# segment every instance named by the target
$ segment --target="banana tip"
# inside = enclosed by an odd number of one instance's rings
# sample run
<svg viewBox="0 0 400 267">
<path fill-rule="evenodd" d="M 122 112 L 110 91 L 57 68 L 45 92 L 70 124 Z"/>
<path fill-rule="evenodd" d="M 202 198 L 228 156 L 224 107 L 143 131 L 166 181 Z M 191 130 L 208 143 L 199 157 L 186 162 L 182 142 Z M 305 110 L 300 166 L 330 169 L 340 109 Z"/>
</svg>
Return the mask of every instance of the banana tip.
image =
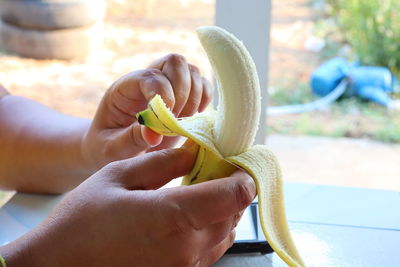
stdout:
<svg viewBox="0 0 400 267">
<path fill-rule="evenodd" d="M 140 125 L 145 125 L 145 122 L 143 116 L 140 114 L 137 115 L 137 120 Z"/>
</svg>

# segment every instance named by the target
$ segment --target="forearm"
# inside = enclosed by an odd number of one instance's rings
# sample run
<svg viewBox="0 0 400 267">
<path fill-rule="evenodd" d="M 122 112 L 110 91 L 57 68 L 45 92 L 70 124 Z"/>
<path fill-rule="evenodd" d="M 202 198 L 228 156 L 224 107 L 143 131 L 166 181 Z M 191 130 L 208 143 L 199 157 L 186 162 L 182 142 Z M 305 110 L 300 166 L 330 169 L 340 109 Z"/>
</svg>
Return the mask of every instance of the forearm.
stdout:
<svg viewBox="0 0 400 267">
<path fill-rule="evenodd" d="M 31 258 L 29 250 L 29 246 L 31 245 L 29 240 L 23 240 L 21 243 L 20 240 L 17 240 L 0 247 L 0 254 L 6 262 L 7 266 L 14 267 L 32 266 L 33 267 Z M 20 238 L 21 239 L 24 237 Z"/>
<path fill-rule="evenodd" d="M 56 193 L 71 189 L 85 179 L 94 170 L 89 170 L 82 158 L 81 151 L 81 141 L 91 121 L 61 114 L 35 102 L 22 97 L 7 95 L 0 98 L 0 187 L 22 191 Z"/>
<path fill-rule="evenodd" d="M 23 267 L 28 266 L 33 267 L 56 266 L 60 266 L 54 262 L 50 262 L 52 255 L 59 250 L 57 244 L 63 243 L 58 240 L 55 240 L 51 233 L 48 233 L 47 228 L 43 227 L 39 225 L 15 240 L 8 243 L 6 245 L 0 246 L 0 254 L 5 261 L 7 267 Z M 50 248 L 43 248 L 43 243 L 46 243 L 50 242 L 51 244 Z M 46 266 L 40 263 L 39 265 L 38 260 L 46 262 Z"/>
</svg>

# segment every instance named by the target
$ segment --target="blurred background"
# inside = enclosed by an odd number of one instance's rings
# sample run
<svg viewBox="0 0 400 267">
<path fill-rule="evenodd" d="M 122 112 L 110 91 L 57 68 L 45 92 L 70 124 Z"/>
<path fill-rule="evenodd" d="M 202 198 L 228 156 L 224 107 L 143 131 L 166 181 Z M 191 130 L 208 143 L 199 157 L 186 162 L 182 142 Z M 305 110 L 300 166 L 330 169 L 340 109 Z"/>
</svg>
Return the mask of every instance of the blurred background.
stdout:
<svg viewBox="0 0 400 267">
<path fill-rule="evenodd" d="M 104 8 L 101 1 L 86 1 L 80 12 L 73 11 L 73 17 L 36 21 L 33 28 L 31 23 L 18 20 L 18 12 L 34 20 L 42 17 L 18 5 L 22 0 L 0 0 L 1 29 L 0 50 L 0 81 L 11 93 L 31 98 L 62 112 L 76 116 L 91 118 L 105 90 L 119 77 L 133 70 L 144 68 L 152 61 L 168 53 L 181 53 L 189 61 L 199 67 L 207 78 L 212 79 L 210 66 L 194 32 L 198 26 L 215 24 L 215 0 L 107 0 Z M 272 2 L 269 69 L 268 106 L 275 106 L 307 103 L 321 97 L 314 94 L 310 85 L 310 76 L 322 63 L 339 56 L 351 64 L 387 67 L 395 77 L 400 74 L 400 18 L 396 12 L 400 7 L 398 0 L 281 0 Z M 299 183 L 311 183 L 395 190 L 400 190 L 400 114 L 397 110 L 356 96 L 345 97 L 316 111 L 271 116 L 267 117 L 267 143 L 280 159 L 285 181 Z M 400 94 L 393 91 L 387 94 L 392 100 L 400 99 Z M 30 40 L 41 40 L 47 44 L 25 45 Z M 40 2 L 53 2 L 29 0 L 36 5 Z"/>
</svg>

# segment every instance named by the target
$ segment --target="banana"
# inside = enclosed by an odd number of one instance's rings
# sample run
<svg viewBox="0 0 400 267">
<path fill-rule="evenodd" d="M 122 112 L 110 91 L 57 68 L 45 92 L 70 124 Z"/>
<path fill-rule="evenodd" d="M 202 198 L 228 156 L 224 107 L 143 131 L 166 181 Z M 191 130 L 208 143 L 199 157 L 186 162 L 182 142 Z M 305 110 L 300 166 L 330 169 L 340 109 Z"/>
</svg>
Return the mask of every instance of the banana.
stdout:
<svg viewBox="0 0 400 267">
<path fill-rule="evenodd" d="M 258 127 L 261 102 L 259 83 L 255 65 L 245 46 L 234 36 L 223 29 L 215 26 L 209 26 L 197 28 L 197 33 L 201 43 L 206 52 L 217 79 L 217 83 L 220 94 L 219 105 L 216 111 L 210 111 L 197 114 L 191 117 L 177 119 L 167 107 L 160 96 L 156 95 L 149 103 L 149 107 L 136 115 L 138 122 L 148 127 L 157 133 L 170 136 L 178 135 L 187 137 L 199 145 L 199 151 L 192 171 L 182 179 L 182 185 L 189 185 L 228 176 L 238 168 L 242 168 L 249 172 L 256 184 L 259 204 L 260 221 L 264 235 L 275 252 L 290 266 L 305 266 L 292 240 L 288 226 L 284 206 L 281 172 L 277 159 L 264 145 L 258 145 L 252 146 Z"/>
</svg>

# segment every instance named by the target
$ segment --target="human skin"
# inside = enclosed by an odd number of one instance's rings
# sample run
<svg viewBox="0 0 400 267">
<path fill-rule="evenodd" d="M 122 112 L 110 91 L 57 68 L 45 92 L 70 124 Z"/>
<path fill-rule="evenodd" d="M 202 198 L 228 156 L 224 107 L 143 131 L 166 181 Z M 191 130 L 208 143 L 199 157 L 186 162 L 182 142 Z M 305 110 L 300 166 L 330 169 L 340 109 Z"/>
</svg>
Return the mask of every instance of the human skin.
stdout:
<svg viewBox="0 0 400 267">
<path fill-rule="evenodd" d="M 0 90 L 0 188 L 29 192 L 52 193 L 61 193 L 72 189 L 96 171 L 110 162 L 136 156 L 147 152 L 174 146 L 178 138 L 163 137 L 138 124 L 134 115 L 139 111 L 143 110 L 154 95 L 160 94 L 167 104 L 178 117 L 189 116 L 197 112 L 203 111 L 211 100 L 211 89 L 208 81 L 202 77 L 197 67 L 188 63 L 182 55 L 170 54 L 154 62 L 146 69 L 132 72 L 120 78 L 106 91 L 93 120 L 83 119 L 62 114 L 33 101 L 25 98 L 8 94 L 4 88 Z"/>
<path fill-rule="evenodd" d="M 135 113 L 145 108 L 149 100 L 156 94 L 160 94 L 176 116 L 189 116 L 198 111 L 203 111 L 212 98 L 209 84 L 200 74 L 197 68 L 187 63 L 182 56 L 172 54 L 156 61 L 147 69 L 130 73 L 115 82 L 106 92 L 92 121 L 64 115 L 28 99 L 10 95 L 4 88 L 0 88 L 0 187 L 28 192 L 59 193 L 73 189 L 41 224 L 20 238 L 0 248 L 0 253 L 5 259 L 8 266 L 118 266 L 208 266 L 215 262 L 231 245 L 234 239 L 234 229 L 244 208 L 249 205 L 255 195 L 255 186 L 250 176 L 240 170 L 231 176 L 197 185 L 165 189 L 158 189 L 172 179 L 191 172 L 198 146 L 188 143 L 184 148 L 170 149 L 176 142 L 177 138 L 164 138 L 139 125 L 134 117 Z"/>
<path fill-rule="evenodd" d="M 197 151 L 197 146 L 193 145 L 187 148 L 169 149 L 149 153 L 137 157 L 111 163 L 85 181 L 67 195 L 43 223 L 20 238 L 0 248 L 0 253 L 10 267 L 30 266 L 35 267 L 60 266 L 111 266 L 115 267 L 136 266 L 209 266 L 219 259 L 232 244 L 235 236 L 234 229 L 241 215 L 241 211 L 251 203 L 256 193 L 255 185 L 250 176 L 242 171 L 235 172 L 232 176 L 190 186 L 157 189 L 174 178 L 190 173 Z"/>
</svg>

